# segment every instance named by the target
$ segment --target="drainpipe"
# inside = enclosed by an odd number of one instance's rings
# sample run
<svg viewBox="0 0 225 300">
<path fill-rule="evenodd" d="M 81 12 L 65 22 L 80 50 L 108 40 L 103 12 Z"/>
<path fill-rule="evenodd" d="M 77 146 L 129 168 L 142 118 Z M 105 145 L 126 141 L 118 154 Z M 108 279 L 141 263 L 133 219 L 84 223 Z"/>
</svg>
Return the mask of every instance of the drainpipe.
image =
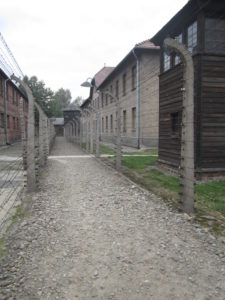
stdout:
<svg viewBox="0 0 225 300">
<path fill-rule="evenodd" d="M 9 145 L 8 136 L 8 125 L 7 110 L 7 81 L 10 80 L 9 78 L 5 80 L 4 85 L 4 127 L 5 137 L 5 141 L 6 145 Z"/>
<path fill-rule="evenodd" d="M 140 61 L 137 56 L 134 50 L 134 48 L 132 51 L 136 60 L 136 83 L 137 87 L 136 94 L 136 98 L 137 116 L 136 134 L 137 138 L 137 149 L 140 149 Z"/>
</svg>

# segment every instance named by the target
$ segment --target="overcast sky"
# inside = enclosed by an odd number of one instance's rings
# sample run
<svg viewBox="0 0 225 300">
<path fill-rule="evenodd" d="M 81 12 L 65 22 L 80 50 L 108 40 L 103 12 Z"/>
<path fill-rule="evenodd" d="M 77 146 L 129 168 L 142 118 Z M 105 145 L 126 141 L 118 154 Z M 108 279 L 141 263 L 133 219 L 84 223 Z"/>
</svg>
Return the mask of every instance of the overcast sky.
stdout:
<svg viewBox="0 0 225 300">
<path fill-rule="evenodd" d="M 0 5 L 0 30 L 24 74 L 30 76 L 35 75 L 54 91 L 62 87 L 70 89 L 74 100 L 78 95 L 86 98 L 88 94 L 88 89 L 80 87 L 81 83 L 96 73 L 104 66 L 116 66 L 133 47 L 137 43 L 152 37 L 177 12 L 186 4 L 188 0 L 175 0 L 171 1 L 161 0 L 140 0 L 136 1 L 130 0 L 116 0 L 112 1 L 102 0 L 63 0 L 59 1 L 55 0 L 15 0 L 5 1 L 1 0 Z"/>
</svg>

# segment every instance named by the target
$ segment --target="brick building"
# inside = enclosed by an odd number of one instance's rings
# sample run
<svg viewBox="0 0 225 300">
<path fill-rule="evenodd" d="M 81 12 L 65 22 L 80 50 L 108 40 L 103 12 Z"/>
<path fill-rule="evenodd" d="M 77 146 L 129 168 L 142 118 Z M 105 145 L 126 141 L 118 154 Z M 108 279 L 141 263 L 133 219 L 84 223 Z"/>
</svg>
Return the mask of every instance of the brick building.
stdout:
<svg viewBox="0 0 225 300">
<path fill-rule="evenodd" d="M 111 68 L 108 76 L 100 83 L 95 82 L 98 78 L 99 74 L 94 77 L 94 82 L 101 94 L 101 100 L 99 94 L 94 90 L 90 95 L 94 108 L 97 109 L 101 108 L 101 138 L 103 142 L 115 143 L 116 123 L 116 113 L 115 98 L 111 97 L 107 92 L 118 98 L 121 106 L 121 122 L 122 144 L 139 148 L 140 144 L 150 147 L 158 147 L 158 85 L 159 63 L 159 48 L 149 41 L 145 41 L 137 44 L 115 68 Z"/>
<path fill-rule="evenodd" d="M 24 101 L 24 105 L 25 119 L 27 119 L 28 108 L 28 104 L 26 96 L 23 93 L 7 76 L 0 68 L 0 145 L 5 145 L 7 142 L 10 144 L 19 140 L 21 136 L 20 131 L 20 116 L 19 109 L 20 97 L 22 97 Z M 6 129 L 6 124 L 5 119 L 7 116 L 7 122 L 8 124 Z M 6 132 L 8 136 L 8 141 L 6 139 Z M 5 101 L 6 98 L 6 103 Z"/>
</svg>

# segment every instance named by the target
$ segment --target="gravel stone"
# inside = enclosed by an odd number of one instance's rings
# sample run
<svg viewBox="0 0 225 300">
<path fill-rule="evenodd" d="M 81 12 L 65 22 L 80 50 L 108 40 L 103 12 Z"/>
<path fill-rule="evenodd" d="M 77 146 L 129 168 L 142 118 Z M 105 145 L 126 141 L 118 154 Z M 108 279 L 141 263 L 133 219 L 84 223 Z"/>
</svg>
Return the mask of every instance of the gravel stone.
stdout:
<svg viewBox="0 0 225 300">
<path fill-rule="evenodd" d="M 94 157 L 87 158 L 82 157 L 50 158 L 40 177 L 40 187 L 37 193 L 30 196 L 33 205 L 27 220 L 15 225 L 7 234 L 5 240 L 9 254 L 0 262 L 0 299 L 58 299 L 62 300 L 79 299 L 83 300 L 92 299 L 132 300 L 143 299 L 197 299 L 225 299 L 225 270 L 224 266 L 225 240 L 213 236 L 199 225 L 192 224 L 192 218 L 187 215 L 175 212 L 158 197 L 144 190 L 113 170 L 98 162 Z M 57 138 L 51 155 L 84 155 L 74 144 L 66 142 L 64 138 Z"/>
</svg>

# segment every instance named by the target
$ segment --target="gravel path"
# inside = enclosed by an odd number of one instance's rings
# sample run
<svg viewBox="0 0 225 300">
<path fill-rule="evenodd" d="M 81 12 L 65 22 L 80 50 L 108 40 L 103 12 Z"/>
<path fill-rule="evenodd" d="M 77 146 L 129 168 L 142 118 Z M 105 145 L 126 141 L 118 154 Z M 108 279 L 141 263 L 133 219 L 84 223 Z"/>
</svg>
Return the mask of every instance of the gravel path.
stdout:
<svg viewBox="0 0 225 300">
<path fill-rule="evenodd" d="M 47 168 L 41 178 L 40 191 L 31 197 L 34 202 L 30 216 L 12 229 L 6 240 L 9 249 L 7 257 L 1 262 L 0 275 L 2 289 L 0 293 L 0 299 L 83 299 L 141 300 L 150 299 L 225 299 L 225 245 L 222 240 L 216 239 L 205 230 L 196 225 L 190 224 L 183 214 L 175 213 L 159 199 L 155 196 L 141 189 L 116 172 L 104 166 L 91 157 L 82 157 L 82 152 L 73 145 L 65 142 L 64 138 L 57 138 L 52 155 L 61 157 L 49 159 Z M 78 155 L 78 157 L 63 158 L 62 155 Z"/>
</svg>

